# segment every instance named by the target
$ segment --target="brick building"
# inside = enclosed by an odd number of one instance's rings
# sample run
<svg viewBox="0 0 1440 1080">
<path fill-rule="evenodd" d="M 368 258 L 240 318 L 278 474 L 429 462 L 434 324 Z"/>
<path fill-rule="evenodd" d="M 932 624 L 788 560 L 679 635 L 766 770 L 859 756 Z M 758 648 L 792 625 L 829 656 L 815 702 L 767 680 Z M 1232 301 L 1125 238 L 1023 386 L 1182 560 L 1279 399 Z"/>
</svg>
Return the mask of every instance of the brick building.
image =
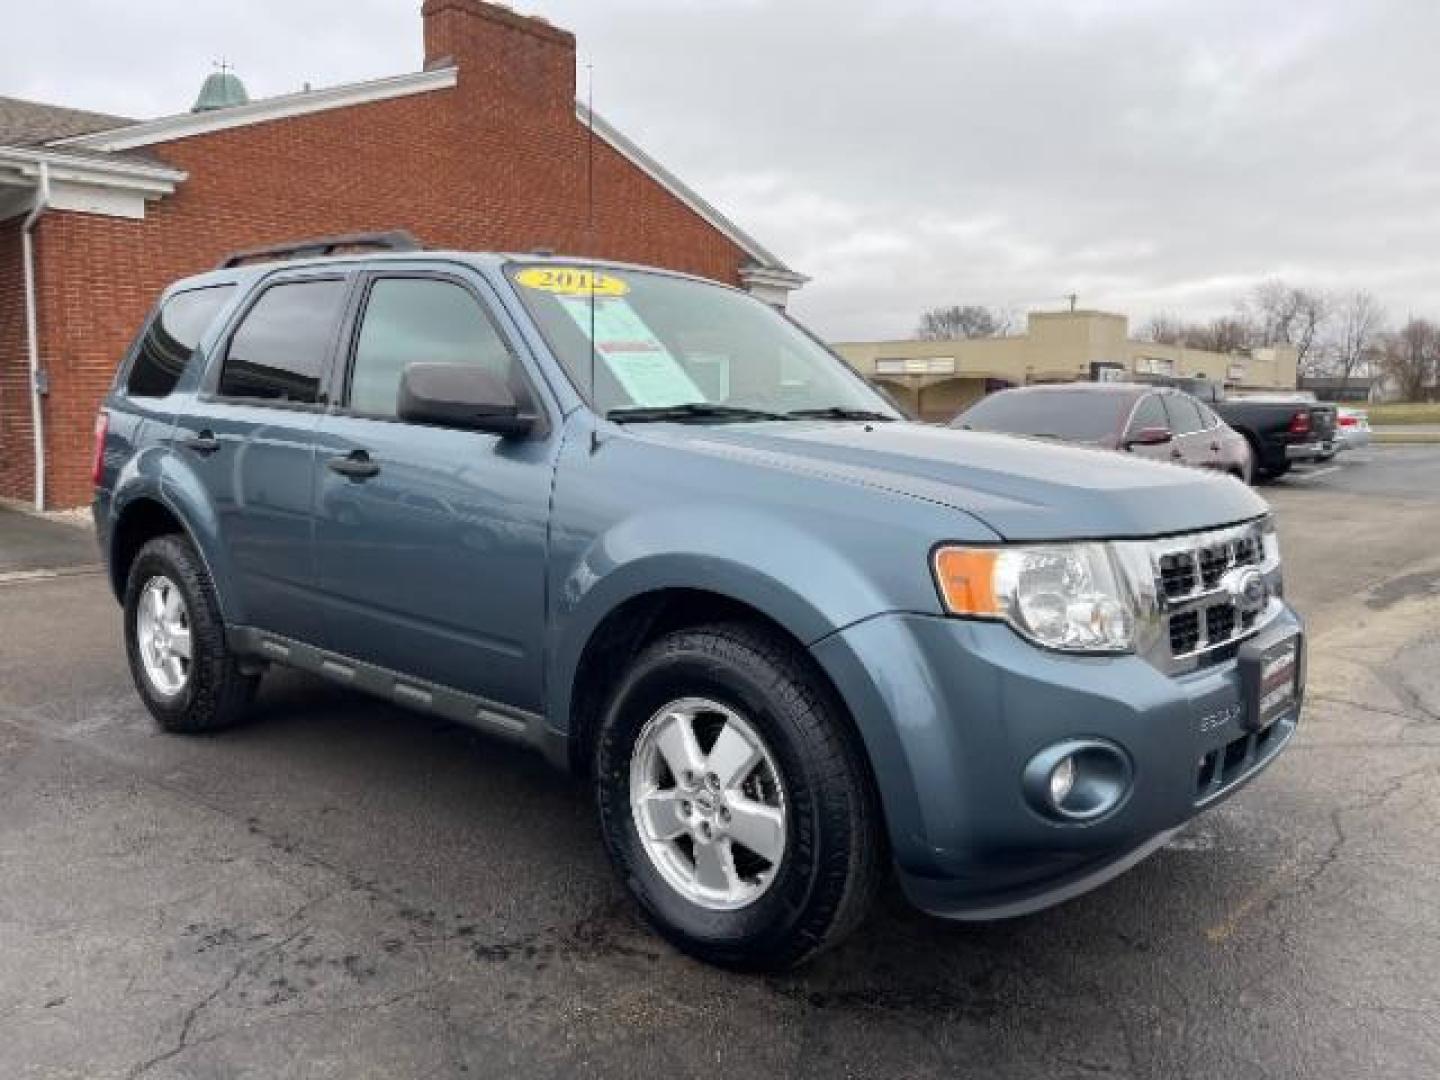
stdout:
<svg viewBox="0 0 1440 1080">
<path fill-rule="evenodd" d="M 160 290 L 176 277 L 211 267 L 228 251 L 308 236 L 402 228 L 434 247 L 523 251 L 540 247 L 665 266 L 740 285 L 778 304 L 804 280 L 598 116 L 591 146 L 587 111 L 575 97 L 575 42 L 570 33 L 481 0 L 425 0 L 422 12 L 425 63 L 422 72 L 139 121 L 0 98 L 0 496 L 60 508 L 87 502 L 93 416 L 122 352 Z M 593 162 L 594 215 L 587 212 Z"/>
</svg>

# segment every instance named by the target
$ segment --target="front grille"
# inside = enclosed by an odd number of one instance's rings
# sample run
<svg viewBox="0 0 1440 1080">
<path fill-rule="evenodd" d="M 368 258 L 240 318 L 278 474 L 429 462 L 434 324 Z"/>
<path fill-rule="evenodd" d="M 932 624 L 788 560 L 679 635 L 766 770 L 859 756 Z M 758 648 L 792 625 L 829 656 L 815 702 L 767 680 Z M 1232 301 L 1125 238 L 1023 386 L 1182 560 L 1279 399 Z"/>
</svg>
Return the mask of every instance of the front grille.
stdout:
<svg viewBox="0 0 1440 1080">
<path fill-rule="evenodd" d="M 1183 597 L 1195 591 L 1195 559 L 1189 551 L 1163 556 L 1160 560 L 1160 569 L 1161 591 L 1166 598 Z"/>
<path fill-rule="evenodd" d="M 1242 735 L 1207 753 L 1199 760 L 1196 778 L 1195 795 L 1197 803 L 1203 803 L 1215 798 L 1255 771 L 1277 752 L 1294 728 L 1294 720 L 1278 720 L 1261 731 Z"/>
<path fill-rule="evenodd" d="M 1170 618 L 1169 635 L 1172 654 L 1177 656 L 1187 654 L 1194 651 L 1200 640 L 1200 613 L 1194 610 L 1178 613 Z"/>
<path fill-rule="evenodd" d="M 1220 602 L 1205 609 L 1206 637 L 1209 642 L 1227 642 L 1234 634 L 1237 617 L 1235 605 L 1227 602 Z"/>
<path fill-rule="evenodd" d="M 1231 546 L 1226 544 L 1209 547 L 1199 550 L 1198 559 L 1202 586 L 1207 589 L 1215 588 L 1230 565 Z"/>
<path fill-rule="evenodd" d="M 1271 605 L 1256 611 L 1237 601 L 1238 584 L 1232 576 L 1237 569 L 1253 567 L 1268 575 L 1278 564 L 1268 564 L 1262 523 L 1258 523 L 1152 542 L 1151 556 L 1156 578 L 1156 590 L 1161 606 L 1169 661 L 1189 661 L 1196 657 L 1212 663 L 1234 654 L 1234 646 L 1258 627 Z"/>
</svg>

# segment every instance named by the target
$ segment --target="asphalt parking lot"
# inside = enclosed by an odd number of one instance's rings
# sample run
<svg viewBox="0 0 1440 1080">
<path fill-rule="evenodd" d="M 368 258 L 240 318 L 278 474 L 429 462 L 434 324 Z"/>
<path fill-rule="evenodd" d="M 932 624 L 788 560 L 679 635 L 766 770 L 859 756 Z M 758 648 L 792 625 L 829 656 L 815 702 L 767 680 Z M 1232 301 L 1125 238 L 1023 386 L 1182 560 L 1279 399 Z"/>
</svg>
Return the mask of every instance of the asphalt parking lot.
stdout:
<svg viewBox="0 0 1440 1080">
<path fill-rule="evenodd" d="M 1440 555 L 1440 446 L 1361 450 L 1261 489 L 1279 514 L 1290 594 L 1310 620 L 1310 700 L 1298 739 L 1269 772 L 1126 876 L 1063 907 L 1005 924 L 953 925 L 914 914 L 892 892 L 853 941 L 800 973 L 765 979 L 709 970 L 669 950 L 640 925 L 604 860 L 587 792 L 525 752 L 292 675 L 268 677 L 254 723 L 218 737 L 160 736 L 134 694 L 124 664 L 117 609 L 99 575 L 0 573 L 0 1075 L 8 1078 L 558 1076 L 769 1077 L 1420 1077 L 1440 1075 Z"/>
</svg>

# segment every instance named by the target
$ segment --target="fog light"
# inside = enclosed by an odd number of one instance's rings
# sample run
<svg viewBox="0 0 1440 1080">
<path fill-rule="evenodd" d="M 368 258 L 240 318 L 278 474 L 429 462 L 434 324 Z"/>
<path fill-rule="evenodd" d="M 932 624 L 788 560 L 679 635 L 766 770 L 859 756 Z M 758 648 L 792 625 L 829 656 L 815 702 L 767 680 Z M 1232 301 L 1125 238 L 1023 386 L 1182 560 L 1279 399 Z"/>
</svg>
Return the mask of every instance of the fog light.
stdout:
<svg viewBox="0 0 1440 1080">
<path fill-rule="evenodd" d="M 1072 791 L 1075 777 L 1075 760 L 1073 756 L 1067 756 L 1051 771 L 1049 783 L 1049 796 L 1051 804 L 1057 807 L 1061 806 Z"/>
<path fill-rule="evenodd" d="M 1131 788 L 1132 770 L 1128 756 L 1116 745 L 1097 739 L 1076 739 L 1056 743 L 1033 755 L 1022 774 L 1022 786 L 1027 800 L 1034 810 L 1051 819 L 1068 823 L 1080 823 L 1096 820 L 1112 812 L 1124 801 Z"/>
</svg>

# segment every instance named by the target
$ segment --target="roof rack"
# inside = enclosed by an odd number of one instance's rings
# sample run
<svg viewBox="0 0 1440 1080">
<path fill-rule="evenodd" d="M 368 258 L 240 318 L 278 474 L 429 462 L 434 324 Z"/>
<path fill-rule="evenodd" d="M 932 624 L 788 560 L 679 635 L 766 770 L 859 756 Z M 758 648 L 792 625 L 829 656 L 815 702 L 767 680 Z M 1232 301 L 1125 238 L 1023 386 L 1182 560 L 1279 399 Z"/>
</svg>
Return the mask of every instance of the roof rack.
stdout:
<svg viewBox="0 0 1440 1080">
<path fill-rule="evenodd" d="M 423 246 L 413 234 L 404 230 L 358 233 L 309 239 L 233 252 L 222 259 L 217 268 L 228 269 L 254 262 L 329 255 L 352 250 L 375 250 L 401 252 L 422 250 Z"/>
</svg>

